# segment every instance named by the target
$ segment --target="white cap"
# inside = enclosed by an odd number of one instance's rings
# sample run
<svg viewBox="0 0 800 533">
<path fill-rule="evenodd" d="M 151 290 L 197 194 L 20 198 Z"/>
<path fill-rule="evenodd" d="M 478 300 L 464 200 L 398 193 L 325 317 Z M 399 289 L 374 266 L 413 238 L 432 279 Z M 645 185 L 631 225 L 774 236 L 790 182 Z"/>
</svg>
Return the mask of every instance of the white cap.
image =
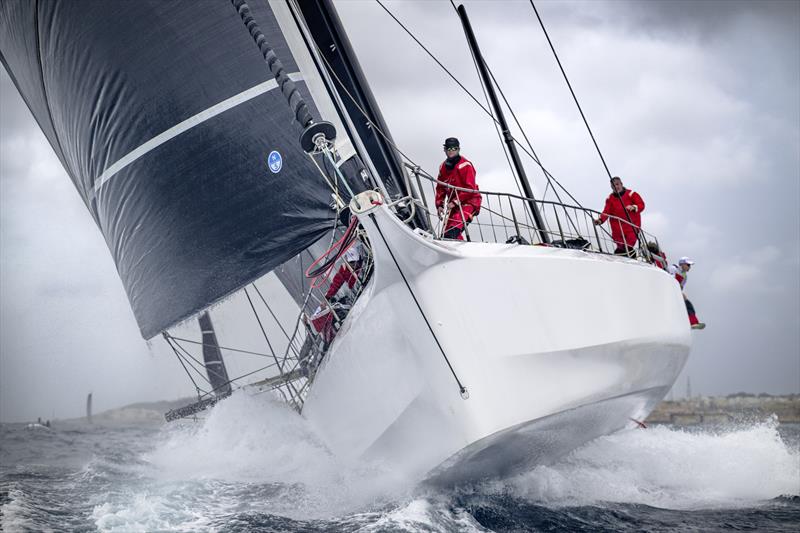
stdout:
<svg viewBox="0 0 800 533">
<path fill-rule="evenodd" d="M 679 259 L 678 264 L 685 264 L 692 265 L 696 262 L 687 257 L 688 256 L 684 256 Z"/>
<path fill-rule="evenodd" d="M 360 243 L 356 242 L 348 249 L 346 251 L 343 257 L 344 257 L 345 261 L 350 262 L 355 262 L 361 260 L 361 247 Z"/>
</svg>

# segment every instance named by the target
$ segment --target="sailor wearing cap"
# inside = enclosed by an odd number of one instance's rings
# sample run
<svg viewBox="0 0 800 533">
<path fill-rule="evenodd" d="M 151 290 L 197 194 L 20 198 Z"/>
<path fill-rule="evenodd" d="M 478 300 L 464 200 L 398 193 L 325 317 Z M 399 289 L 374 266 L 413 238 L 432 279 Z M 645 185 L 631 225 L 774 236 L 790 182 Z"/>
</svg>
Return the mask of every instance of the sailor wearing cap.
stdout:
<svg viewBox="0 0 800 533">
<path fill-rule="evenodd" d="M 463 240 L 462 233 L 464 229 L 480 211 L 481 197 L 475 180 L 476 172 L 472 163 L 460 154 L 460 144 L 457 138 L 452 137 L 446 139 L 443 146 L 447 158 L 440 166 L 435 201 L 439 217 L 444 220 L 443 238 Z M 452 187 L 470 190 L 457 190 Z"/>
<path fill-rule="evenodd" d="M 685 255 L 679 259 L 677 264 L 671 265 L 668 271 L 673 275 L 680 285 L 682 290 L 684 289 L 688 280 L 688 274 L 692 266 L 695 262 Z M 698 320 L 693 304 L 687 297 L 685 292 L 683 292 L 684 299 L 690 324 L 693 329 L 704 329 L 706 324 Z"/>
</svg>

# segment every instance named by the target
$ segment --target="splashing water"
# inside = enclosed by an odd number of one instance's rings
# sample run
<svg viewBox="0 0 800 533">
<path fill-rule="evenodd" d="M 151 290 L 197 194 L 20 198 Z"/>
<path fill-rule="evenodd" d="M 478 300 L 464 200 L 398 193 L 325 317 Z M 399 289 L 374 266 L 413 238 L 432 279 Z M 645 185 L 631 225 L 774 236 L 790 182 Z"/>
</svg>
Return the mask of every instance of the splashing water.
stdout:
<svg viewBox="0 0 800 533">
<path fill-rule="evenodd" d="M 508 479 L 444 490 L 416 486 L 387 464 L 346 462 L 332 455 L 303 418 L 265 395 L 236 394 L 215 406 L 204 421 L 154 428 L 103 428 L 94 426 L 37 433 L 7 426 L 0 427 L 0 523 L 6 531 L 33 529 L 98 529 L 104 531 L 280 530 L 343 531 L 487 531 L 557 529 L 648 529 L 654 522 L 668 528 L 714 529 L 738 522 L 766 530 L 781 530 L 800 519 L 800 426 L 780 426 L 775 419 L 739 427 L 679 429 L 666 426 L 627 431 L 595 440 L 555 464 L 535 468 Z"/>
<path fill-rule="evenodd" d="M 539 466 L 504 483 L 501 488 L 528 500 L 553 505 L 582 505 L 603 502 L 633 503 L 671 509 L 690 509 L 744 506 L 785 495 L 800 495 L 800 455 L 796 445 L 793 450 L 780 436 L 776 418 L 747 427 L 726 428 L 715 431 L 691 431 L 660 426 L 642 430 L 631 430 L 596 439 L 553 466 Z"/>
<path fill-rule="evenodd" d="M 340 460 L 330 453 L 306 421 L 284 404 L 264 395 L 234 394 L 214 408 L 207 419 L 199 425 L 190 423 L 167 432 L 167 440 L 146 456 L 146 460 L 158 469 L 158 477 L 164 480 L 213 480 L 271 487 L 275 492 L 265 510 L 303 519 L 325 517 L 352 511 L 397 497 L 412 487 L 412 482 L 385 465 L 376 462 L 351 464 Z"/>
</svg>

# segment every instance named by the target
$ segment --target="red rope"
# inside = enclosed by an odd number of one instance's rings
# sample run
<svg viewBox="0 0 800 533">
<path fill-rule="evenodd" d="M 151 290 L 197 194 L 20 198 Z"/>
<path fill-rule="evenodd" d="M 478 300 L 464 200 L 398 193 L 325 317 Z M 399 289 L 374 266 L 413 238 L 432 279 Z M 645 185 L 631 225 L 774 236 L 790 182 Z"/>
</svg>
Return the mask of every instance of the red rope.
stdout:
<svg viewBox="0 0 800 533">
<path fill-rule="evenodd" d="M 311 287 L 312 289 L 320 287 L 329 277 L 332 270 L 336 263 L 355 242 L 354 236 L 358 222 L 357 217 L 352 217 L 350 222 L 342 237 L 338 240 L 308 267 L 304 275 L 308 278 L 312 278 Z M 314 274 L 315 267 L 324 260 L 327 263 L 321 271 Z M 328 257 L 332 251 L 338 249 L 337 253 L 331 258 Z"/>
</svg>

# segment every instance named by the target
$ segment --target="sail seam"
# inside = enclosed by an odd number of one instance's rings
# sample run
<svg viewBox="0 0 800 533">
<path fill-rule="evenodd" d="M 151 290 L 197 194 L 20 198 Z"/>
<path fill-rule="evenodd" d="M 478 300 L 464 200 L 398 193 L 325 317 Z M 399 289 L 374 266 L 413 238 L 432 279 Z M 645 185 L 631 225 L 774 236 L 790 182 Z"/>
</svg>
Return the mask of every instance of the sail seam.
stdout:
<svg viewBox="0 0 800 533">
<path fill-rule="evenodd" d="M 226 111 L 278 87 L 277 81 L 273 79 L 264 82 L 239 93 L 200 112 L 170 128 L 142 144 L 105 169 L 101 175 L 95 180 L 92 192 L 95 197 L 99 194 L 104 185 L 123 169 L 154 149 L 181 134 Z M 296 72 L 288 75 L 294 82 L 303 81 L 302 73 Z"/>
<path fill-rule="evenodd" d="M 41 46 L 39 18 L 39 0 L 36 0 L 34 8 L 34 21 L 36 53 L 37 64 L 39 69 L 42 91 L 45 107 L 56 142 L 58 149 L 58 155 L 68 173 L 73 178 L 74 174 L 67 163 L 66 155 L 61 144 L 60 137 L 55 125 L 50 104 L 44 75 Z M 6 69 L 10 74 L 12 70 Z M 33 114 L 33 109 L 29 107 Z"/>
</svg>

